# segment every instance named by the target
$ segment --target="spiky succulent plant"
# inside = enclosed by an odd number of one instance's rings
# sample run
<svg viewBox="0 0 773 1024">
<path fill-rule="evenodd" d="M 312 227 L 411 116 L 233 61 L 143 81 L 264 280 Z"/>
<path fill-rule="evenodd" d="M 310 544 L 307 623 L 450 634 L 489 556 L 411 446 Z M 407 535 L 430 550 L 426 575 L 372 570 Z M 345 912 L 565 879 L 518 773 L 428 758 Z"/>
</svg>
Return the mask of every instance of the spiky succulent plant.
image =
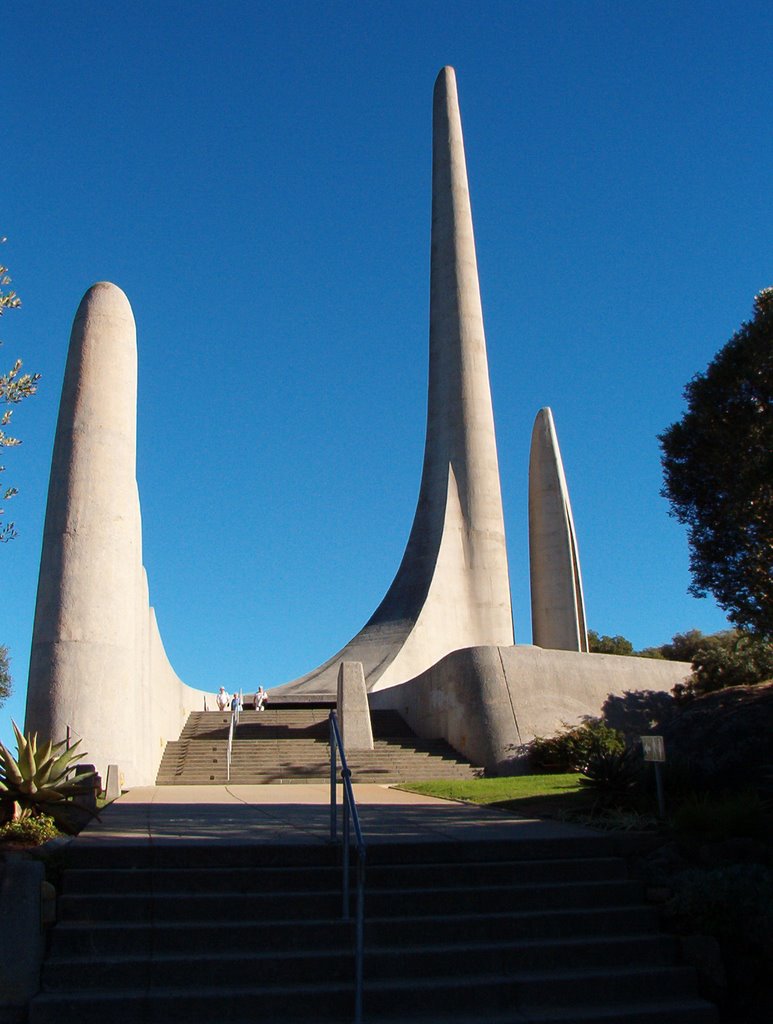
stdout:
<svg viewBox="0 0 773 1024">
<path fill-rule="evenodd" d="M 16 724 L 12 723 L 17 742 L 17 758 L 13 756 L 4 744 L 0 743 L 0 808 L 3 820 L 15 820 L 44 813 L 53 817 L 56 823 L 69 832 L 72 828 L 74 809 L 81 815 L 89 810 L 77 800 L 93 791 L 95 776 L 93 771 L 73 774 L 75 763 L 85 755 L 78 750 L 80 739 L 68 748 L 65 741 L 55 743 L 49 739 L 38 744 L 37 733 L 23 734 Z"/>
</svg>

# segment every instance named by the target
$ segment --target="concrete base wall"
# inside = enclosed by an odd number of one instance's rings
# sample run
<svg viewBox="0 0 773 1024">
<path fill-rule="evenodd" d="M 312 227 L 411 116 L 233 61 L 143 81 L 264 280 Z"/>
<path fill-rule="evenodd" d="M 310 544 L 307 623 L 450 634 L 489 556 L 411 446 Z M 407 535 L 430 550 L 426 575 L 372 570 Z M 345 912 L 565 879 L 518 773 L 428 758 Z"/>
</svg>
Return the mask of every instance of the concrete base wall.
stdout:
<svg viewBox="0 0 773 1024">
<path fill-rule="evenodd" d="M 471 761 L 495 773 L 516 770 L 524 766 L 527 745 L 537 736 L 552 736 L 566 724 L 578 724 L 586 716 L 599 717 L 609 698 L 644 691 L 665 694 L 690 674 L 690 664 L 610 655 L 550 650 L 524 645 L 508 647 L 475 647 L 454 652 L 417 677 L 405 683 L 369 694 L 371 707 L 397 710 L 420 737 L 444 739 Z"/>
<path fill-rule="evenodd" d="M 0 1020 L 27 1020 L 26 1008 L 29 1001 L 40 989 L 40 973 L 45 947 L 45 936 L 41 921 L 41 886 L 44 880 L 44 867 L 42 862 L 17 855 L 9 855 L 0 867 L 0 947 L 3 951 L 0 961 Z"/>
</svg>

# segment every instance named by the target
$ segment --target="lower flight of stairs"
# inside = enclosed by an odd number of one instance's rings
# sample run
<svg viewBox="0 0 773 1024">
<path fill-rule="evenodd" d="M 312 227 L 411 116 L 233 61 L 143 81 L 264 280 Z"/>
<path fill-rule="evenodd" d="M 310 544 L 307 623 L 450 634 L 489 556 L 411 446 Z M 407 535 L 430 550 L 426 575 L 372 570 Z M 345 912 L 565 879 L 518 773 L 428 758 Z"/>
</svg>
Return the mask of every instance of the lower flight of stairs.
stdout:
<svg viewBox="0 0 773 1024">
<path fill-rule="evenodd" d="M 178 741 L 167 742 L 157 777 L 157 785 L 224 785 L 228 780 L 232 784 L 309 783 L 329 781 L 329 708 L 272 709 L 269 705 L 264 711 L 242 711 L 234 736 L 230 780 L 227 776 L 226 755 L 230 713 L 212 712 L 195 712 L 190 715 Z M 354 783 L 392 783 L 444 778 L 473 778 L 481 773 L 442 740 L 421 740 L 412 733 L 398 714 L 388 711 L 373 711 L 374 751 L 346 751 Z"/>
<path fill-rule="evenodd" d="M 368 852 L 365 905 L 364 1021 L 493 1024 L 716 1024 L 715 1008 L 696 997 L 692 971 L 676 964 L 673 940 L 658 933 L 655 909 L 643 903 L 640 885 L 627 879 L 626 864 L 602 837 L 575 841 L 555 840 L 371 845 Z M 30 1003 L 29 1024 L 165 1024 L 170 1020 L 237 1023 L 350 1022 L 353 1018 L 353 925 L 341 920 L 341 876 L 337 848 L 317 846 L 172 845 L 136 848 L 109 845 L 78 848 L 77 840 L 70 848 L 40 994 Z"/>
</svg>

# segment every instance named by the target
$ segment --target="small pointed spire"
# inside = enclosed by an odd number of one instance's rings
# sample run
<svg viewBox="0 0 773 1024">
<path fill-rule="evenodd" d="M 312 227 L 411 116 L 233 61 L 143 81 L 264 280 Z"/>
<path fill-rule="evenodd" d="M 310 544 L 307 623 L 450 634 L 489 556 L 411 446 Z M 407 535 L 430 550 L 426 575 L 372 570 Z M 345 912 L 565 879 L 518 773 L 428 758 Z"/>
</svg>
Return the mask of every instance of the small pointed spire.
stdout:
<svg viewBox="0 0 773 1024">
<path fill-rule="evenodd" d="M 535 420 L 532 436 L 529 469 L 529 525 L 532 627 L 533 643 L 541 648 L 588 652 L 588 641 L 579 556 L 568 490 L 551 409 L 546 407 L 539 411 Z"/>
</svg>

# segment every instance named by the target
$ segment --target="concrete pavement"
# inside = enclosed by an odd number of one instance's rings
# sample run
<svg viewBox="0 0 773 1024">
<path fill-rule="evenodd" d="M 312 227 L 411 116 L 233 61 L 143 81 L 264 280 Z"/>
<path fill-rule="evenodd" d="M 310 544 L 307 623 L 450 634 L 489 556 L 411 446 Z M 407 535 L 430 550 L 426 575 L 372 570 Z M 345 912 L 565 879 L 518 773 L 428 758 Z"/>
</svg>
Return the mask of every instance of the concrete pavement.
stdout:
<svg viewBox="0 0 773 1024">
<path fill-rule="evenodd" d="M 330 835 L 330 787 L 323 784 L 295 785 L 134 787 L 101 812 L 101 818 L 82 831 L 77 841 L 80 846 L 110 840 L 124 844 L 208 843 L 237 845 L 252 844 L 327 844 Z M 366 844 L 427 841 L 434 842 L 496 840 L 524 840 L 585 837 L 595 834 L 584 828 L 547 820 L 521 818 L 498 810 L 400 791 L 384 785 L 360 784 L 353 787 Z M 339 788 L 339 823 L 341 813 Z"/>
</svg>

